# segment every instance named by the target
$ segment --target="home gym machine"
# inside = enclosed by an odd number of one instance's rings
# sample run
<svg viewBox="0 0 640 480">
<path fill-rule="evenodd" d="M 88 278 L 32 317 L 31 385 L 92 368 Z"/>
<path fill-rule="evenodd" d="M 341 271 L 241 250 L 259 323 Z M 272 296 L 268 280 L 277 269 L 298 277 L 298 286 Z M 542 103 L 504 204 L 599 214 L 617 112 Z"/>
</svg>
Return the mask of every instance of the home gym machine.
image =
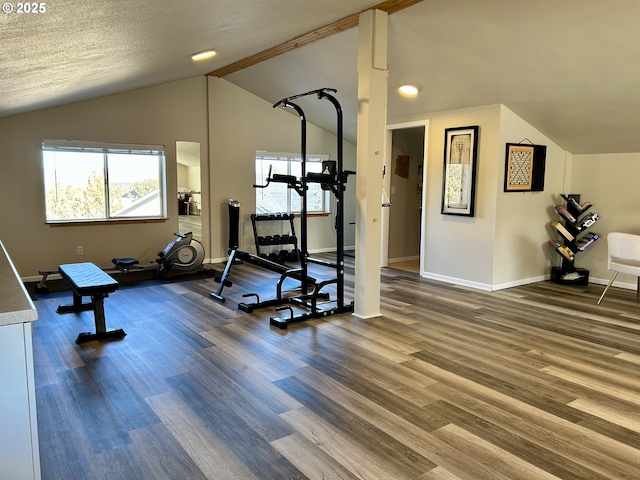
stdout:
<svg viewBox="0 0 640 480">
<path fill-rule="evenodd" d="M 255 296 L 258 302 L 250 304 L 242 302 L 237 306 L 240 310 L 250 313 L 256 309 L 275 306 L 277 311 L 289 311 L 289 317 L 271 317 L 270 324 L 285 330 L 288 325 L 308 320 L 342 313 L 353 312 L 353 302 L 346 304 L 344 298 L 344 193 L 348 176 L 355 172 L 343 170 L 343 123 L 342 110 L 338 100 L 328 92 L 336 93 L 335 89 L 324 88 L 281 99 L 273 107 L 291 108 L 298 114 L 301 122 L 301 179 L 288 175 L 269 174 L 265 185 L 253 185 L 257 188 L 265 188 L 271 183 L 285 183 L 287 187 L 295 190 L 301 197 L 300 268 L 296 269 L 301 286 L 299 295 L 283 297 L 281 287 L 284 277 L 279 281 L 274 299 L 261 302 L 257 294 L 247 294 L 243 297 Z M 337 114 L 337 161 L 323 161 L 321 173 L 306 173 L 306 119 L 303 109 L 292 100 L 313 95 L 320 99 L 329 100 L 333 105 Z M 336 257 L 334 262 L 309 257 L 307 237 L 307 192 L 309 183 L 320 183 L 322 189 L 329 191 L 334 195 L 336 202 Z M 309 264 L 314 264 L 335 270 L 335 278 L 313 282 L 309 282 L 308 271 Z M 330 285 L 336 285 L 336 300 L 330 301 L 328 294 L 321 290 Z M 296 314 L 292 306 L 300 307 L 307 312 Z"/>
<path fill-rule="evenodd" d="M 112 262 L 114 266 L 101 268 L 106 273 L 122 273 L 151 272 L 155 278 L 163 277 L 170 272 L 174 274 L 187 274 L 199 272 L 204 270 L 203 263 L 205 255 L 205 251 L 201 242 L 193 238 L 192 232 L 186 233 L 174 233 L 175 237 L 164 249 L 158 252 L 156 261 L 144 264 L 133 258 L 113 258 Z M 60 270 L 40 270 L 39 273 L 42 277 L 35 290 L 40 293 L 45 293 L 49 290 L 46 285 L 46 281 L 49 275 L 58 274 Z"/>
<path fill-rule="evenodd" d="M 286 265 L 268 259 L 264 257 L 239 250 L 239 231 L 240 203 L 236 200 L 230 199 L 228 203 L 229 217 L 229 256 L 222 274 L 214 279 L 219 285 L 216 292 L 210 292 L 211 297 L 221 302 L 225 302 L 225 298 L 222 294 L 224 287 L 230 287 L 234 284 L 229 278 L 233 266 L 245 262 L 280 274 L 281 276 L 277 286 L 278 296 L 282 295 L 283 282 L 288 278 L 300 280 L 301 269 L 287 267 Z M 308 284 L 315 284 L 316 280 L 312 277 L 307 276 L 306 280 Z"/>
</svg>

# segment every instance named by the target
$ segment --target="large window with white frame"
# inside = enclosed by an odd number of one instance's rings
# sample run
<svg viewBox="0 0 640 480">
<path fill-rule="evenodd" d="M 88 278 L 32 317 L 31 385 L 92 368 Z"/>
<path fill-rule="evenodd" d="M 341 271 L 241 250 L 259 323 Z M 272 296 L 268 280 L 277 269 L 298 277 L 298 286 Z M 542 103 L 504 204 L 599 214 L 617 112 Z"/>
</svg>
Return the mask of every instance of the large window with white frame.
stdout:
<svg viewBox="0 0 640 480">
<path fill-rule="evenodd" d="M 42 147 L 46 212 L 46 222 L 51 223 L 138 219 L 166 219 L 165 166 L 164 146 L 155 145 L 137 145 L 55 140 L 44 140 Z"/>
<path fill-rule="evenodd" d="M 302 158 L 299 154 L 274 152 L 256 151 L 255 167 L 256 185 L 263 185 L 267 183 L 267 178 L 271 169 L 271 175 L 276 174 L 295 176 L 299 181 L 302 175 Z M 286 183 L 270 183 L 267 188 L 259 188 L 256 192 L 256 213 L 275 213 L 280 212 L 297 213 L 301 212 L 301 197 L 294 189 L 288 188 Z M 329 213 L 330 208 L 328 191 L 322 190 L 320 183 L 308 183 L 307 198 L 307 212 L 311 214 L 316 213 Z M 328 160 L 330 156 L 323 154 L 307 154 L 306 173 L 322 173 L 322 160 Z"/>
</svg>

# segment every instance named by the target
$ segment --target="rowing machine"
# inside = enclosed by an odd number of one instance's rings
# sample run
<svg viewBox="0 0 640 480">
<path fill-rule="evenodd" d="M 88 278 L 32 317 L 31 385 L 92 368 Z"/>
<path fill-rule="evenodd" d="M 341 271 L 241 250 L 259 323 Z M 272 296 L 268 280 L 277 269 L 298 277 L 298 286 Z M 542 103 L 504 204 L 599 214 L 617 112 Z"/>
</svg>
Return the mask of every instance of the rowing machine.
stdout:
<svg viewBox="0 0 640 480">
<path fill-rule="evenodd" d="M 167 245 L 163 250 L 158 252 L 158 257 L 155 261 L 144 264 L 133 258 L 112 258 L 113 266 L 101 268 L 106 273 L 129 273 L 151 271 L 155 278 L 160 278 L 171 272 L 177 274 L 187 274 L 202 271 L 205 252 L 201 242 L 193 238 L 192 232 L 186 233 L 173 233 L 177 237 Z M 43 275 L 35 290 L 40 293 L 49 292 L 45 282 L 49 276 L 60 272 L 56 270 L 40 270 L 38 274 Z"/>
</svg>

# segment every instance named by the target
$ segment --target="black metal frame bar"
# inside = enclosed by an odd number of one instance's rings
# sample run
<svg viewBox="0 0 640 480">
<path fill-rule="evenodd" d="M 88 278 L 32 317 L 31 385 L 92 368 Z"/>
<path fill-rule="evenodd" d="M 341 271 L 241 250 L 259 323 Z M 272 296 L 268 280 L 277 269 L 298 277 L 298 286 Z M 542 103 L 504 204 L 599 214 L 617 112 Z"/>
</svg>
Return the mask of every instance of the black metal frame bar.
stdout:
<svg viewBox="0 0 640 480">
<path fill-rule="evenodd" d="M 303 161 L 302 183 L 303 199 L 303 214 L 301 218 L 301 247 L 302 251 L 301 262 L 302 268 L 306 273 L 309 262 L 336 269 L 336 278 L 317 283 L 310 297 L 311 303 L 306 302 L 301 305 L 309 309 L 309 313 L 296 315 L 291 308 L 289 318 L 271 317 L 270 324 L 285 330 L 290 324 L 341 313 L 353 312 L 353 302 L 345 306 L 344 297 L 344 197 L 345 185 L 349 174 L 354 172 L 344 172 L 343 156 L 343 115 L 341 105 L 332 93 L 336 93 L 337 89 L 323 88 L 285 98 L 274 104 L 274 108 L 281 106 L 294 109 L 301 117 L 301 149 Z M 307 247 L 307 227 L 306 202 L 307 182 L 313 182 L 318 180 L 308 178 L 304 169 L 306 158 L 306 119 L 301 108 L 291 101 L 297 99 L 315 94 L 319 99 L 329 100 L 336 110 L 337 122 L 337 161 L 336 176 L 331 185 L 331 192 L 336 196 L 336 263 L 326 261 L 310 258 Z M 317 300 L 325 295 L 321 293 L 323 287 L 336 283 L 336 307 L 327 309 L 318 308 Z M 293 303 L 293 299 L 288 302 Z"/>
<path fill-rule="evenodd" d="M 272 175 L 270 170 L 265 185 L 252 185 L 256 188 L 265 188 L 272 182 L 285 183 L 301 196 L 300 235 L 300 269 L 292 269 L 279 265 L 281 276 L 276 288 L 276 298 L 262 302 L 256 293 L 245 294 L 244 297 L 256 297 L 256 303 L 240 303 L 237 308 L 248 313 L 260 308 L 275 307 L 277 311 L 286 310 L 290 313 L 289 318 L 271 317 L 270 324 L 285 330 L 289 324 L 341 313 L 353 312 L 353 302 L 346 305 L 344 299 L 344 193 L 348 176 L 356 172 L 344 170 L 343 159 L 343 113 L 339 102 L 332 94 L 338 90 L 330 88 L 322 88 L 282 99 L 272 106 L 293 109 L 298 114 L 301 124 L 301 143 L 302 175 L 300 180 L 286 175 Z M 306 145 L 307 129 L 305 112 L 292 100 L 316 94 L 318 98 L 328 100 L 334 105 L 337 117 L 337 160 L 336 173 L 330 180 L 306 174 Z M 307 199 L 308 183 L 321 183 L 331 191 L 336 199 L 336 263 L 310 258 L 308 252 L 308 222 Z M 218 301 L 225 301 L 221 294 L 224 286 L 230 286 L 231 282 L 226 279 L 237 256 L 263 267 L 270 268 L 260 262 L 269 262 L 261 258 L 253 256 L 230 246 L 230 254 L 217 291 L 209 294 Z M 336 278 L 319 282 L 308 276 L 308 263 L 312 263 L 335 269 Z M 301 282 L 300 295 L 283 297 L 282 285 L 286 278 L 295 278 Z M 328 308 L 318 307 L 318 299 L 329 300 L 329 294 L 320 291 L 325 287 L 336 283 L 337 292 L 335 306 Z M 294 305 L 308 310 L 308 312 L 296 315 L 292 307 L 286 305 Z"/>
</svg>

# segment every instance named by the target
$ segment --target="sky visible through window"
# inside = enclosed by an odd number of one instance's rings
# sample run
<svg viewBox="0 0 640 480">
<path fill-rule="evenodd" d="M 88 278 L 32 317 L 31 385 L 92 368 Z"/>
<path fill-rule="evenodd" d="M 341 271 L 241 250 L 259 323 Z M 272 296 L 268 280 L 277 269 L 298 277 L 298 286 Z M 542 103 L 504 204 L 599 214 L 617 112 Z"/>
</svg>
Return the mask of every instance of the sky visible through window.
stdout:
<svg viewBox="0 0 640 480">
<path fill-rule="evenodd" d="M 165 215 L 164 184 L 164 154 L 162 149 L 112 149 L 104 146 L 68 147 L 43 144 L 43 166 L 46 200 L 46 221 L 64 221 L 118 218 L 157 218 Z"/>
</svg>

